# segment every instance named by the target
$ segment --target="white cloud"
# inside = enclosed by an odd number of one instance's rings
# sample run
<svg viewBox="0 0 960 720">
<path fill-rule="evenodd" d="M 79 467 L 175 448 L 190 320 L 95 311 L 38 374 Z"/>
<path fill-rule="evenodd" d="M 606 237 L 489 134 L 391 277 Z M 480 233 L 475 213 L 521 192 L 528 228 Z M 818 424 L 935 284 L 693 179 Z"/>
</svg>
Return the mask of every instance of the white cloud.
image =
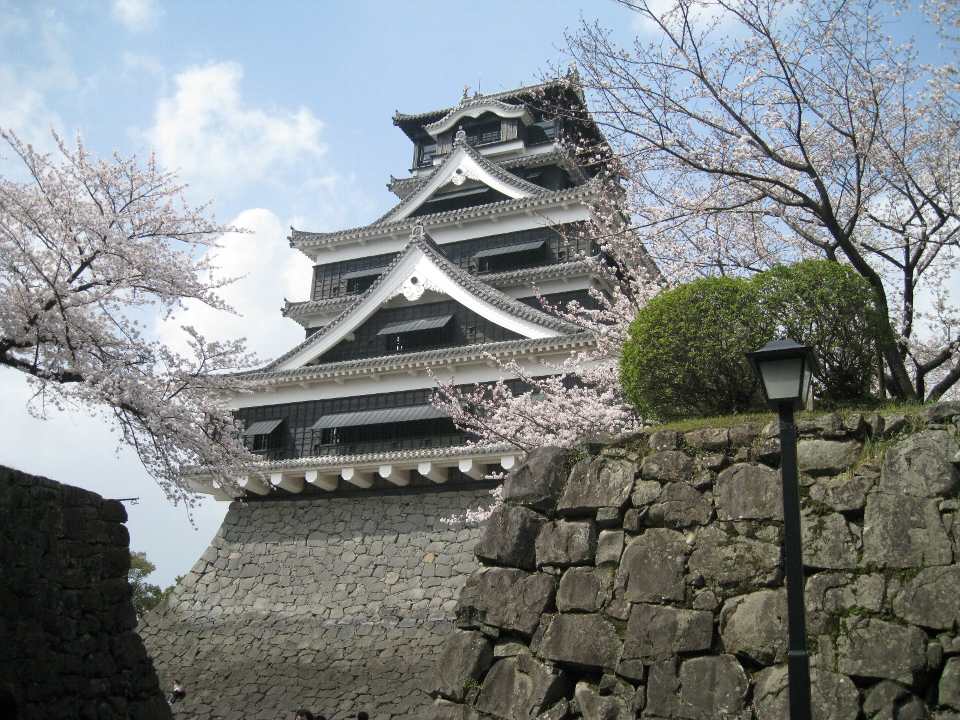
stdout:
<svg viewBox="0 0 960 720">
<path fill-rule="evenodd" d="M 0 105 L 0 128 L 11 129 L 23 139 L 39 148 L 50 150 L 54 147 L 50 129 L 62 131 L 62 120 L 48 105 L 44 93 L 39 90 L 40 86 L 8 66 L 0 66 L 0 95 L 4 100 Z"/>
<path fill-rule="evenodd" d="M 128 30 L 132 32 L 138 32 L 146 30 L 152 27 L 162 12 L 153 0 L 113 0 L 112 11 L 114 18 Z"/>
<path fill-rule="evenodd" d="M 32 7 L 27 11 L 10 6 L 0 1 L 0 48 L 15 48 L 20 44 L 29 43 L 31 55 L 21 55 L 15 52 L 6 54 L 0 68 L 0 127 L 13 130 L 20 138 L 45 151 L 56 149 L 50 132 L 55 129 L 62 135 L 66 129 L 60 116 L 51 106 L 50 100 L 60 94 L 75 92 L 81 84 L 78 80 L 70 50 L 70 31 L 56 8 Z M 17 174 L 17 163 L 0 158 L 0 175 L 8 173 Z"/>
<path fill-rule="evenodd" d="M 219 277 L 243 277 L 219 293 L 239 314 L 233 315 L 212 309 L 195 301 L 188 301 L 185 310 L 173 318 L 158 323 L 157 334 L 162 341 L 182 352 L 186 350 L 186 339 L 181 329 L 181 325 L 191 325 L 207 338 L 224 340 L 246 337 L 248 348 L 263 358 L 279 355 L 303 339 L 304 331 L 298 324 L 279 316 L 284 298 L 294 299 L 306 297 L 309 291 L 312 264 L 307 257 L 290 248 L 286 238 L 288 232 L 275 214 L 265 209 L 249 209 L 242 212 L 228 224 L 245 228 L 251 233 L 229 233 L 221 240 L 221 247 L 209 251 Z"/>
<path fill-rule="evenodd" d="M 293 169 L 304 174 L 315 172 L 317 161 L 325 155 L 326 147 L 320 138 L 323 124 L 308 108 L 268 110 L 246 104 L 241 95 L 242 67 L 236 63 L 220 62 L 204 66 L 190 68 L 174 77 L 174 93 L 158 101 L 152 126 L 145 134 L 164 165 L 179 172 L 182 178 L 208 197 L 226 193 L 252 182 L 262 184 Z"/>
</svg>

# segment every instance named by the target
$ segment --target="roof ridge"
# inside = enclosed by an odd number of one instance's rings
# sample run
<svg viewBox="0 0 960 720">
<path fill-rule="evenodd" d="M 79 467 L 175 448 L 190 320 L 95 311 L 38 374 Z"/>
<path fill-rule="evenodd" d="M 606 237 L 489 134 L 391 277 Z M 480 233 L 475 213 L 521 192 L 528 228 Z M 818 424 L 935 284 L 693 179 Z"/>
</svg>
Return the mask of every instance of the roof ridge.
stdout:
<svg viewBox="0 0 960 720">
<path fill-rule="evenodd" d="M 422 224 L 418 224 L 411 234 L 411 241 L 420 244 L 422 248 L 445 274 L 460 285 L 468 289 L 496 305 L 500 305 L 502 309 L 524 318 L 559 331 L 572 331 L 577 326 L 528 305 L 479 280 L 468 272 L 457 266 L 444 255 L 437 244 L 424 231 Z"/>
</svg>

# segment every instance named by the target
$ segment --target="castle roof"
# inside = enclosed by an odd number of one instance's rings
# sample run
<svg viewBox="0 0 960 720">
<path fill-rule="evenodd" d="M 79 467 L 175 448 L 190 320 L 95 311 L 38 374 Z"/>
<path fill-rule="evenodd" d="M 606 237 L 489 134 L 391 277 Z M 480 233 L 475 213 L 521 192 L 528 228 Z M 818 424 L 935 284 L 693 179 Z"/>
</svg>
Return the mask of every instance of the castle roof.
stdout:
<svg viewBox="0 0 960 720">
<path fill-rule="evenodd" d="M 451 150 L 439 167 L 416 184 L 408 196 L 372 224 L 381 224 L 407 217 L 425 202 L 438 189 L 449 182 L 458 180 L 462 183 L 467 178 L 481 182 L 515 199 L 540 195 L 549 191 L 522 178 L 485 158 L 466 142 L 466 135 L 461 131 L 457 136 Z"/>
<path fill-rule="evenodd" d="M 303 250 L 310 248 L 331 246 L 346 242 L 364 240 L 389 234 L 409 231 L 419 224 L 425 227 L 457 223 L 464 220 L 498 216 L 515 211 L 535 210 L 566 202 L 582 201 L 595 195 L 601 186 L 595 177 L 582 185 L 561 190 L 542 190 L 538 194 L 490 203 L 395 220 L 381 219 L 371 224 L 327 233 L 307 232 L 291 228 L 289 240 L 291 246 Z"/>
<path fill-rule="evenodd" d="M 549 151 L 530 155 L 525 155 L 495 162 L 502 170 L 524 169 L 554 165 L 558 165 L 566 170 L 579 181 L 585 180 L 580 169 L 573 160 L 569 152 L 561 148 L 557 148 Z M 402 200 L 406 198 L 428 177 L 432 176 L 438 169 L 434 168 L 428 174 L 401 178 L 391 176 L 387 188 Z"/>
<path fill-rule="evenodd" d="M 567 262 L 486 274 L 482 276 L 482 282 L 497 289 L 528 286 L 532 287 L 535 283 L 560 278 L 568 278 L 595 272 L 597 267 L 595 259 L 585 258 Z M 295 318 L 306 317 L 317 313 L 339 311 L 355 301 L 356 296 L 341 296 L 329 298 L 296 302 L 286 301 L 281 313 L 286 317 Z M 379 268 L 373 272 L 380 273 L 385 269 Z"/>
<path fill-rule="evenodd" d="M 236 375 L 238 379 L 249 382 L 256 387 L 295 384 L 339 378 L 359 377 L 374 374 L 448 367 L 452 363 L 462 363 L 480 360 L 492 356 L 500 358 L 514 358 L 528 354 L 583 349 L 595 344 L 593 333 L 583 331 L 565 335 L 560 335 L 543 338 L 528 338 L 435 349 L 414 352 L 309 365 L 287 370 L 272 370 L 265 368 Z"/>
<path fill-rule="evenodd" d="M 434 123 L 451 114 L 467 104 L 478 104 L 522 99 L 552 89 L 573 91 L 581 102 L 585 102 L 576 73 L 572 72 L 563 77 L 536 84 L 522 86 L 509 90 L 485 94 L 476 94 L 471 97 L 465 94 L 459 105 L 422 112 L 409 114 L 396 111 L 393 117 L 394 125 L 402 128 L 412 138 L 415 130 L 428 124 Z"/>
<path fill-rule="evenodd" d="M 320 356 L 367 318 L 388 299 L 398 294 L 421 294 L 427 289 L 450 295 L 454 299 L 483 307 L 495 317 L 489 318 L 527 337 L 544 337 L 579 332 L 579 327 L 523 303 L 481 281 L 446 258 L 419 223 L 413 223 L 414 229 L 405 247 L 376 280 L 329 324 L 266 366 L 264 370 L 287 370 L 303 366 Z"/>
</svg>

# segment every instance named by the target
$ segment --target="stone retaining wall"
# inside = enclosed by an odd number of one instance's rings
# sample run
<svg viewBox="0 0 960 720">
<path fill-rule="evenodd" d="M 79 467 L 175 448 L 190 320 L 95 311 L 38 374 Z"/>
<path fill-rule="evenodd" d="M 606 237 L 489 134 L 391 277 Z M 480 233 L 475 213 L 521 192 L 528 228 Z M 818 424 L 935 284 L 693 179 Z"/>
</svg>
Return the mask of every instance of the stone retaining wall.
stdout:
<svg viewBox="0 0 960 720">
<path fill-rule="evenodd" d="M 124 523 L 127 517 L 123 505 L 90 492 L 0 466 L 0 717 L 22 719 L 166 720 L 171 716 L 140 638 L 135 633 L 136 619 L 127 578 L 129 566 L 129 537 Z"/>
<path fill-rule="evenodd" d="M 441 520 L 490 502 L 488 489 L 422 492 L 399 491 L 393 494 L 359 493 L 355 496 L 233 503 L 211 546 L 177 588 L 169 605 L 147 616 L 139 630 L 165 684 L 178 677 L 187 687 L 187 700 L 177 707 L 176 718 L 270 720 L 289 717 L 300 706 L 340 718 L 364 708 L 374 720 L 412 717 L 432 702 L 426 691 L 442 640 L 449 632 L 460 587 L 477 565 L 473 550 L 481 530 L 452 526 Z"/>
<path fill-rule="evenodd" d="M 477 551 L 484 565 L 467 580 L 457 611 L 459 628 L 447 639 L 432 689 L 438 701 L 424 718 L 642 720 L 782 720 L 787 717 L 786 605 L 781 558 L 782 507 L 776 426 L 746 426 L 639 435 L 580 459 L 554 449 L 539 450 L 506 479 L 503 504 L 491 517 Z M 823 720 L 960 720 L 960 514 L 957 434 L 960 402 L 929 407 L 918 418 L 827 415 L 798 422 L 809 644 L 812 651 L 814 717 Z"/>
</svg>

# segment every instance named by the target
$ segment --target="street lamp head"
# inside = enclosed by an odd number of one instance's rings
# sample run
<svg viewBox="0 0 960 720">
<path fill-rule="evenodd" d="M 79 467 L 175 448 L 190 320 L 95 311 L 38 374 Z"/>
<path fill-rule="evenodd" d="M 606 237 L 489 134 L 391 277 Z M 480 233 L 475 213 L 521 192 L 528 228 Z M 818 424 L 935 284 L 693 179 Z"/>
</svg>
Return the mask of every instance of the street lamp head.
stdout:
<svg viewBox="0 0 960 720">
<path fill-rule="evenodd" d="M 815 366 L 815 358 L 812 348 L 787 338 L 771 341 L 758 350 L 745 354 L 755 372 L 760 379 L 765 397 L 770 405 L 777 406 L 786 403 L 796 408 L 802 407 L 809 394 L 812 374 Z"/>
</svg>

